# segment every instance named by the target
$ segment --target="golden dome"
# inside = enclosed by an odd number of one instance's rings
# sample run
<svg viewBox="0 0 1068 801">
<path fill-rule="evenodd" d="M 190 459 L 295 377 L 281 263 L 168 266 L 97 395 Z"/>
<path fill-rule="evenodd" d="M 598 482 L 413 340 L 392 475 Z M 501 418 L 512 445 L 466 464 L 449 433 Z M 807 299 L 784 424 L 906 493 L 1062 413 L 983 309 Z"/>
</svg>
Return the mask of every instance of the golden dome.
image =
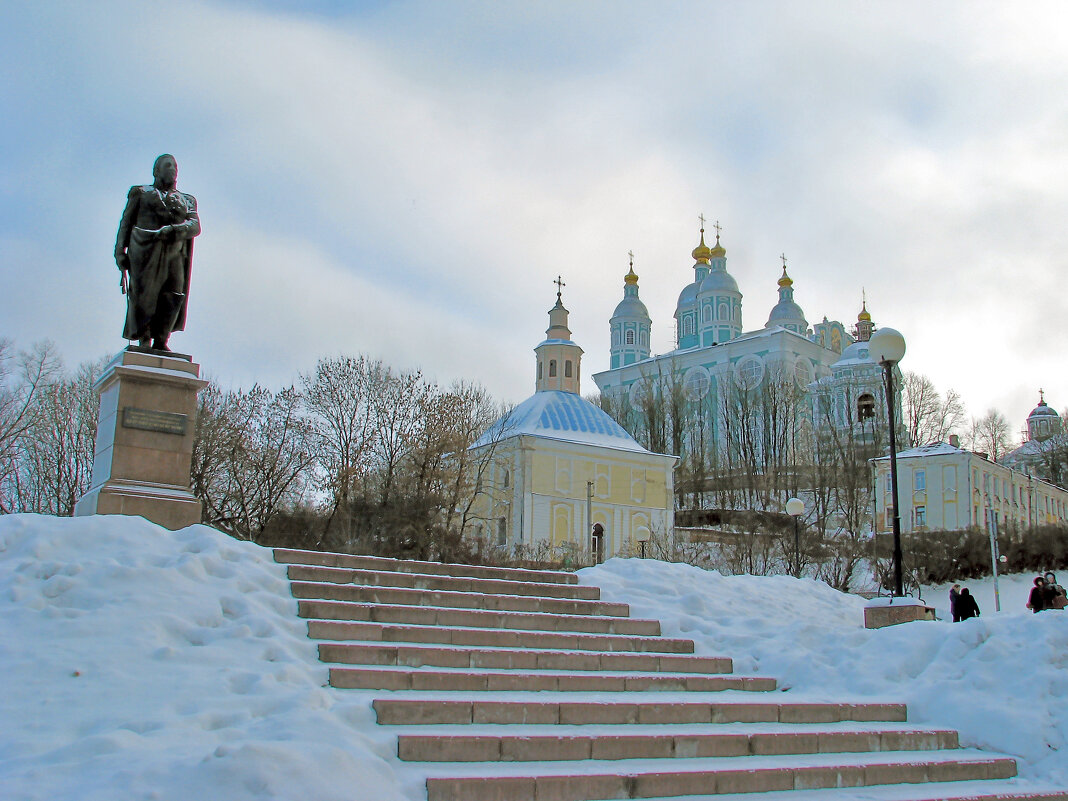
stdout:
<svg viewBox="0 0 1068 801">
<path fill-rule="evenodd" d="M 638 276 L 634 271 L 632 264 L 628 273 L 624 278 L 625 284 L 630 285 L 636 285 L 638 282 Z"/>
<path fill-rule="evenodd" d="M 704 228 L 702 226 L 701 231 L 700 245 L 692 251 L 692 256 L 696 262 L 708 264 L 713 252 L 705 245 L 703 236 L 704 232 Z M 718 246 L 718 236 L 717 238 L 717 248 Z"/>
<path fill-rule="evenodd" d="M 783 287 L 790 287 L 793 283 L 792 279 L 788 276 L 785 264 L 783 266 L 783 273 L 778 282 L 778 286 Z"/>
<path fill-rule="evenodd" d="M 715 246 L 711 249 L 710 253 L 710 257 L 717 258 L 724 257 L 726 252 L 720 243 L 719 235 L 717 232 L 716 242 Z"/>
<path fill-rule="evenodd" d="M 862 305 L 862 310 L 858 316 L 858 322 L 871 322 L 871 317 L 870 313 L 866 309 L 866 300 Z"/>
</svg>

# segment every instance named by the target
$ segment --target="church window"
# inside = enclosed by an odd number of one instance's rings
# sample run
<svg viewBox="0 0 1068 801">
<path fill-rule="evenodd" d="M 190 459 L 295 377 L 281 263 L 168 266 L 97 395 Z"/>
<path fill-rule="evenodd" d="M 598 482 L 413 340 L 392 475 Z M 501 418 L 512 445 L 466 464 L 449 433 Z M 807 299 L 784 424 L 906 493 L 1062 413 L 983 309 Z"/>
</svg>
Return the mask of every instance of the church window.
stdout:
<svg viewBox="0 0 1068 801">
<path fill-rule="evenodd" d="M 692 335 L 694 332 L 694 321 L 692 316 L 687 315 L 684 319 L 684 335 Z"/>
<path fill-rule="evenodd" d="M 502 481 L 503 488 L 508 488 L 510 484 L 510 473 L 506 468 L 503 472 L 503 476 Z"/>
<path fill-rule="evenodd" d="M 618 346 L 620 338 L 619 337 L 619 333 L 616 329 L 612 333 L 612 343 L 613 347 Z"/>
<path fill-rule="evenodd" d="M 703 322 L 707 323 L 712 321 L 712 308 L 709 304 L 704 307 L 703 318 Z"/>
<path fill-rule="evenodd" d="M 537 368 L 537 377 L 539 381 L 543 378 L 543 363 L 540 361 L 538 361 Z"/>
<path fill-rule="evenodd" d="M 556 360 L 550 360 L 549 365 L 549 377 L 557 377 L 557 365 Z"/>
<path fill-rule="evenodd" d="M 756 355 L 747 357 L 740 362 L 736 369 L 736 380 L 743 389 L 750 390 L 755 389 L 760 383 L 764 376 L 764 366 L 763 361 Z"/>
<path fill-rule="evenodd" d="M 639 341 L 642 346 L 648 346 L 648 333 L 644 331 L 640 332 Z"/>
<path fill-rule="evenodd" d="M 564 369 L 564 376 L 568 378 L 572 378 L 572 361 L 566 359 Z"/>
<path fill-rule="evenodd" d="M 697 366 L 692 368 L 686 373 L 683 385 L 683 390 L 685 395 L 688 400 L 693 401 L 699 400 L 707 395 L 711 382 L 709 373 L 707 369 L 701 366 Z"/>
<path fill-rule="evenodd" d="M 800 389 L 806 390 L 814 379 L 814 370 L 811 362 L 802 357 L 797 360 L 794 370 L 796 383 Z"/>
<path fill-rule="evenodd" d="M 875 398 L 870 394 L 862 394 L 857 401 L 857 418 L 861 421 L 869 420 L 875 418 Z"/>
<path fill-rule="evenodd" d="M 498 546 L 503 546 L 507 545 L 507 522 L 505 517 L 498 518 Z"/>
<path fill-rule="evenodd" d="M 634 331 L 627 331 L 625 335 L 625 345 L 634 345 Z"/>
<path fill-rule="evenodd" d="M 728 305 L 725 303 L 720 305 L 719 310 L 719 319 L 726 320 L 730 318 L 730 310 Z"/>
</svg>

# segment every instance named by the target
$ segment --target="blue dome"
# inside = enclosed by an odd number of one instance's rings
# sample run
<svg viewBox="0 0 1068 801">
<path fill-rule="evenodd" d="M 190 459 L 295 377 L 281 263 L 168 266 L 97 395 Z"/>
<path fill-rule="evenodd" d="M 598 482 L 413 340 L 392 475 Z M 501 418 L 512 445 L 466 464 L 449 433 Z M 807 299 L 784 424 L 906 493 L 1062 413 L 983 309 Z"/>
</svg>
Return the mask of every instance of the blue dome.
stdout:
<svg viewBox="0 0 1068 801">
<path fill-rule="evenodd" d="M 491 426 L 471 447 L 477 447 L 521 435 L 527 435 L 648 454 L 620 425 L 601 409 L 575 393 L 553 390 L 543 390 L 536 393 Z"/>
<path fill-rule="evenodd" d="M 699 287 L 697 282 L 693 282 L 685 287 L 680 294 L 678 301 L 678 307 L 691 306 L 696 303 L 697 296 Z"/>
<path fill-rule="evenodd" d="M 768 327 L 778 324 L 785 323 L 799 323 L 807 326 L 807 322 L 799 305 L 791 301 L 780 301 L 773 309 L 769 317 L 768 323 Z"/>
<path fill-rule="evenodd" d="M 700 286 L 700 293 L 703 294 L 712 292 L 723 291 L 734 293 L 739 293 L 738 287 L 735 280 L 726 270 L 718 269 L 714 269 L 705 277 Z"/>
<path fill-rule="evenodd" d="M 642 301 L 636 297 L 625 297 L 617 306 L 613 314 L 613 319 L 619 317 L 650 319 L 647 308 Z"/>
</svg>

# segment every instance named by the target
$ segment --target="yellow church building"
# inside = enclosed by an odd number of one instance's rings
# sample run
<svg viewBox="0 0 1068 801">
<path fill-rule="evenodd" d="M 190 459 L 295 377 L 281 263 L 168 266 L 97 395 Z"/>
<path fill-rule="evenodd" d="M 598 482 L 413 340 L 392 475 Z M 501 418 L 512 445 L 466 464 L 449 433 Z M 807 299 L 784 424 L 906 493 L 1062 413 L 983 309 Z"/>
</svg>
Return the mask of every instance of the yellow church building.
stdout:
<svg viewBox="0 0 1068 801">
<path fill-rule="evenodd" d="M 672 534 L 674 511 L 673 468 L 677 457 L 647 451 L 604 411 L 580 396 L 581 349 L 571 338 L 566 310 L 558 290 L 556 304 L 550 311 L 546 339 L 536 347 L 536 392 L 484 432 L 472 448 L 493 451 L 479 485 L 475 502 L 476 534 L 501 547 L 551 548 L 552 555 L 592 551 L 603 558 L 619 553 L 637 553 L 640 542 Z"/>
</svg>

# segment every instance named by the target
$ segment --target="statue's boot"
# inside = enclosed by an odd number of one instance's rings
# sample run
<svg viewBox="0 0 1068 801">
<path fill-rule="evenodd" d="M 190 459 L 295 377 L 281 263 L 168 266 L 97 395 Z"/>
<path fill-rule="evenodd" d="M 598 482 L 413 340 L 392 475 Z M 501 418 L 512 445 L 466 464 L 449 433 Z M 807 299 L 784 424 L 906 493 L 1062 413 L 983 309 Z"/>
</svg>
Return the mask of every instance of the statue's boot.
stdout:
<svg viewBox="0 0 1068 801">
<path fill-rule="evenodd" d="M 167 342 L 177 320 L 178 314 L 185 297 L 184 293 L 168 292 L 162 292 L 157 302 L 157 309 L 152 322 L 153 350 L 170 351 Z"/>
</svg>

